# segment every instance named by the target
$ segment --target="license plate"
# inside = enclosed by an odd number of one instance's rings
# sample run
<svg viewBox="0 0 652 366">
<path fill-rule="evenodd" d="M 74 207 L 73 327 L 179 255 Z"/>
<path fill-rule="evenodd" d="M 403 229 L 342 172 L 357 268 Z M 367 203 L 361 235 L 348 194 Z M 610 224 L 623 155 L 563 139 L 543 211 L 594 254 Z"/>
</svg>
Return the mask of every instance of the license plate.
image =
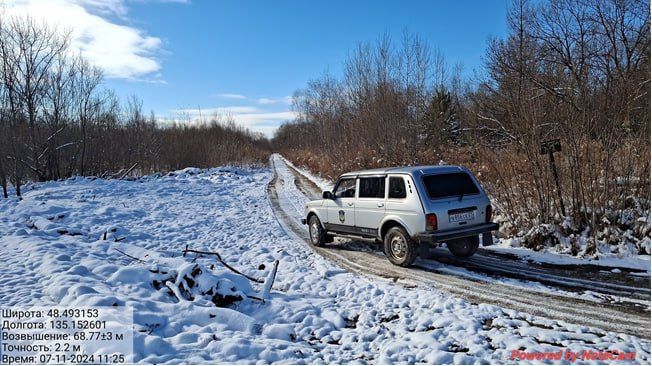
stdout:
<svg viewBox="0 0 652 366">
<path fill-rule="evenodd" d="M 457 222 L 473 220 L 475 219 L 475 211 L 468 211 L 466 212 L 462 212 L 453 214 L 449 214 L 449 222 Z"/>
</svg>

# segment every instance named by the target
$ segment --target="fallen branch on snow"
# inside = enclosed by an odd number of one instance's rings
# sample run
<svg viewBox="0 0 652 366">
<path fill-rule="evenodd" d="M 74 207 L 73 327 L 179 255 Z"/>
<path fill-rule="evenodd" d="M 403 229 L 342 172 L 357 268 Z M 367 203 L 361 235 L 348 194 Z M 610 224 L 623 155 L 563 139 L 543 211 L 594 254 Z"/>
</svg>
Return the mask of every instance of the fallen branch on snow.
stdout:
<svg viewBox="0 0 652 366">
<path fill-rule="evenodd" d="M 264 280 L 254 278 L 246 275 L 224 262 L 219 253 L 215 252 L 204 251 L 189 249 L 187 245 L 182 255 L 185 257 L 187 253 L 195 253 L 201 255 L 214 255 L 224 267 L 246 280 L 262 284 L 260 291 L 256 292 L 248 285 L 228 277 L 212 272 L 213 266 L 209 268 L 197 263 L 192 262 L 178 269 L 160 271 L 157 265 L 155 269 L 148 270 L 155 276 L 151 284 L 157 291 L 163 287 L 168 288 L 168 294 L 181 302 L 193 302 L 201 298 L 209 300 L 217 307 L 230 307 L 245 298 L 265 303 L 269 298 L 278 270 L 279 260 L 275 261 L 270 271 Z M 129 254 L 117 248 L 112 248 L 117 252 L 139 263 L 147 264 L 147 261 Z"/>
<path fill-rule="evenodd" d="M 190 249 L 187 244 L 183 252 L 183 256 L 185 257 L 187 253 L 193 253 L 207 255 L 212 255 L 216 256 L 217 260 L 227 268 L 235 273 L 240 275 L 250 280 L 250 281 L 263 284 L 266 280 L 257 279 L 242 273 L 236 269 L 225 262 L 222 258 L 220 254 L 216 252 L 202 251 Z"/>
<path fill-rule="evenodd" d="M 136 261 L 143 263 L 147 263 L 147 262 L 141 259 L 130 255 L 118 249 L 113 248 L 115 249 L 114 250 Z"/>
</svg>

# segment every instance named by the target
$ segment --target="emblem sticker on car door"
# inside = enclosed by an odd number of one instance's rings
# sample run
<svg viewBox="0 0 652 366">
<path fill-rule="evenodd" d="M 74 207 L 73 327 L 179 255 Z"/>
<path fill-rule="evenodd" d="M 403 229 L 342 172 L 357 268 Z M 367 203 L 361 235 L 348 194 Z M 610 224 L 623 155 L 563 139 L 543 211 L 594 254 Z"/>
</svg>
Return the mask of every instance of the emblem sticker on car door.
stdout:
<svg viewBox="0 0 652 366">
<path fill-rule="evenodd" d="M 341 210 L 339 212 L 339 221 L 342 223 L 346 222 L 345 221 L 345 211 Z"/>
</svg>

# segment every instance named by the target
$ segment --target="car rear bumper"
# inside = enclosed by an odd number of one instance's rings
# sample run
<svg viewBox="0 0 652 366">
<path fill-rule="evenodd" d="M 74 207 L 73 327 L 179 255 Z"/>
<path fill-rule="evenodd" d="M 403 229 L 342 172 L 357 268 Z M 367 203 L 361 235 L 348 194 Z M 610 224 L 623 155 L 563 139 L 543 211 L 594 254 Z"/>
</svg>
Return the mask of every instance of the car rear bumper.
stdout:
<svg viewBox="0 0 652 366">
<path fill-rule="evenodd" d="M 423 232 L 416 235 L 417 239 L 421 242 L 434 244 L 450 240 L 488 233 L 487 238 L 489 239 L 485 239 L 483 234 L 483 246 L 492 245 L 491 235 L 491 231 L 498 230 L 499 227 L 497 223 L 486 223 L 483 224 L 472 226 L 456 229 L 441 231 Z"/>
</svg>

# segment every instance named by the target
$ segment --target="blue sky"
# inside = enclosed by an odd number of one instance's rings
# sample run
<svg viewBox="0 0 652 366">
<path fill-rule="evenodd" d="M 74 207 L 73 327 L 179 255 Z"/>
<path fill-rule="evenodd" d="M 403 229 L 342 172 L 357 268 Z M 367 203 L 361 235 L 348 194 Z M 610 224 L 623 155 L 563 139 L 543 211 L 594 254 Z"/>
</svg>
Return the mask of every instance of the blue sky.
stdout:
<svg viewBox="0 0 652 366">
<path fill-rule="evenodd" d="M 404 30 L 418 35 L 441 50 L 450 64 L 461 63 L 467 76 L 481 66 L 488 38 L 505 34 L 507 1 L 278 1 L 138 0 L 14 0 L 9 3 L 34 15 L 41 11 L 49 21 L 62 22 L 66 27 L 78 29 L 75 45 L 106 70 L 106 85 L 123 97 L 134 94 L 142 98 L 146 111 L 152 110 L 160 117 L 175 118 L 178 110 L 186 110 L 193 117 L 199 107 L 205 116 L 214 111 L 230 111 L 238 122 L 270 136 L 281 120 L 292 117 L 287 97 L 327 70 L 339 75 L 342 62 L 359 41 L 375 41 L 385 31 L 398 41 Z"/>
</svg>

